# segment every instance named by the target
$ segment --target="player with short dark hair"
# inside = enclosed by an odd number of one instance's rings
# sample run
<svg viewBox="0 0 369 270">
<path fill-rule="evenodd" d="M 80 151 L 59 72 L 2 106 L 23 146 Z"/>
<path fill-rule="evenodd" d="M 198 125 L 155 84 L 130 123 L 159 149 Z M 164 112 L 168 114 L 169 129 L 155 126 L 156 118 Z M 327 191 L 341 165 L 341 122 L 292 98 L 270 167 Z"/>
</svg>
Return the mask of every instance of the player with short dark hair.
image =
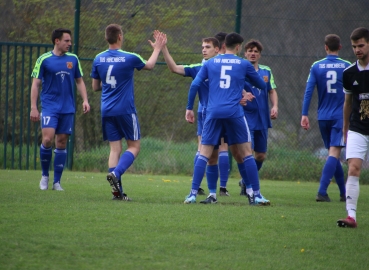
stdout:
<svg viewBox="0 0 369 270">
<path fill-rule="evenodd" d="M 219 152 L 218 156 L 219 172 L 220 184 L 219 195 L 224 196 L 229 196 L 229 193 L 226 187 L 228 182 L 230 167 L 230 163 L 228 151 L 228 144 L 224 142 L 224 138 L 221 138 L 221 143 L 220 143 L 218 152 Z M 223 32 L 218 32 L 214 37 L 219 41 L 220 45 L 219 55 L 220 54 L 224 54 L 226 50 L 225 43 L 225 39 L 227 35 L 227 33 Z M 215 184 L 215 189 L 216 187 L 216 182 Z"/>
<path fill-rule="evenodd" d="M 249 131 L 242 107 L 239 102 L 242 94 L 245 79 L 249 78 L 250 82 L 261 89 L 265 89 L 265 84 L 250 63 L 236 55 L 241 51 L 243 39 L 238 33 L 232 33 L 227 35 L 225 40 L 226 48 L 226 52 L 211 59 L 203 64 L 202 68 L 191 85 L 189 93 L 189 98 L 186 113 L 186 120 L 192 124 L 194 121 L 193 104 L 196 93 L 200 86 L 202 81 L 209 80 L 209 95 L 206 114 L 207 113 L 202 136 L 200 155 L 195 164 L 191 191 L 184 201 L 187 204 L 196 202 L 197 191 L 205 172 L 206 165 L 213 151 L 215 145 L 219 144 L 220 138 L 226 135 L 227 141 L 230 146 L 231 151 L 237 161 L 240 173 L 243 177 L 247 173 L 250 179 L 258 176 L 256 165 L 252 155 Z M 253 197 L 251 203 L 254 203 Z"/>
<path fill-rule="evenodd" d="M 309 107 L 315 86 L 317 87 L 318 95 L 318 119 L 321 135 L 325 146 L 328 150 L 328 156 L 325 164 L 323 168 L 320 180 L 320 184 L 316 198 L 316 202 L 330 202 L 327 190 L 332 178 L 335 177 L 338 186 L 340 191 L 340 200 L 345 201 L 345 192 L 344 173 L 341 165 L 340 158 L 341 150 L 344 146 L 342 129 L 343 121 L 343 109 L 344 97 L 342 81 L 343 71 L 351 63 L 338 57 L 338 53 L 341 48 L 340 37 L 334 34 L 330 34 L 325 37 L 325 49 L 327 57 L 313 63 L 311 67 L 309 76 L 307 80 L 303 104 L 301 122 L 301 126 L 306 130 L 310 129 L 310 124 L 308 116 Z"/>
<path fill-rule="evenodd" d="M 346 150 L 346 158 L 348 161 L 348 177 L 346 183 L 346 209 L 348 214 L 347 218 L 338 220 L 337 225 L 341 227 L 349 227 L 353 228 L 357 227 L 356 217 L 357 203 L 359 195 L 359 180 L 362 164 L 369 147 L 369 29 L 361 27 L 354 30 L 350 37 L 353 50 L 358 60 L 343 71 L 343 85 L 345 94 L 345 98 L 343 112 L 343 134 L 344 138 L 347 143 Z"/>
<path fill-rule="evenodd" d="M 129 201 L 131 199 L 123 191 L 121 177 L 134 161 L 140 150 L 140 129 L 134 99 L 134 83 L 133 78 L 135 69 L 139 70 L 143 69 L 150 70 L 154 68 L 159 54 L 166 42 L 166 35 L 162 33 L 157 33 L 155 42 L 149 41 L 153 49 L 151 57 L 146 62 L 140 55 L 133 53 L 124 51 L 121 49 L 123 42 L 123 32 L 121 26 L 116 24 L 111 24 L 106 27 L 105 34 L 105 38 L 109 45 L 109 49 L 96 55 L 92 67 L 91 75 L 92 79 L 92 87 L 94 91 L 102 90 L 101 101 L 101 110 L 103 139 L 109 141 L 110 148 L 110 152 L 108 164 L 109 168 L 109 173 L 107 179 L 112 188 L 113 199 Z M 125 138 L 127 145 L 127 149 L 121 156 L 122 150 L 122 139 Z"/>
<path fill-rule="evenodd" d="M 244 56 L 254 67 L 257 72 L 263 79 L 266 84 L 266 89 L 259 89 L 252 86 L 249 82 L 245 81 L 245 90 L 251 93 L 255 97 L 252 102 L 248 102 L 244 109 L 245 114 L 249 127 L 251 136 L 252 146 L 258 170 L 260 170 L 266 157 L 268 133 L 268 129 L 272 127 L 271 119 L 276 119 L 278 115 L 278 96 L 276 90 L 276 86 L 274 82 L 274 78 L 270 68 L 264 65 L 260 65 L 259 61 L 263 47 L 260 41 L 252 39 L 245 44 L 244 49 L 245 49 Z M 264 205 L 268 205 L 271 203 L 267 199 L 260 194 L 260 187 L 259 183 L 254 183 L 254 187 L 249 180 L 241 179 L 240 183 L 241 189 L 240 195 L 245 195 L 249 192 L 255 192 L 255 202 Z M 268 96 L 272 106 L 269 113 Z M 250 185 L 244 185 L 249 181 Z"/>
<path fill-rule="evenodd" d="M 38 58 L 32 73 L 33 80 L 31 90 L 31 108 L 30 117 L 31 121 L 36 122 L 41 120 L 42 138 L 42 142 L 40 146 L 40 156 L 42 175 L 39 186 L 41 190 L 48 190 L 49 170 L 52 157 L 52 147 L 55 136 L 55 142 L 54 173 L 53 190 L 63 191 L 60 182 L 67 156 L 67 150 L 66 150 L 68 138 L 72 131 L 75 111 L 74 82 L 77 86 L 77 89 L 83 100 L 83 113 L 89 112 L 90 108 L 88 101 L 86 88 L 82 77 L 83 73 L 77 56 L 69 52 L 71 45 L 71 32 L 69 29 L 59 28 L 53 31 L 51 37 L 54 47 L 52 51 L 45 53 Z M 42 85 L 42 90 L 40 94 L 41 106 L 41 114 L 39 113 L 37 105 L 39 90 Z"/>
</svg>

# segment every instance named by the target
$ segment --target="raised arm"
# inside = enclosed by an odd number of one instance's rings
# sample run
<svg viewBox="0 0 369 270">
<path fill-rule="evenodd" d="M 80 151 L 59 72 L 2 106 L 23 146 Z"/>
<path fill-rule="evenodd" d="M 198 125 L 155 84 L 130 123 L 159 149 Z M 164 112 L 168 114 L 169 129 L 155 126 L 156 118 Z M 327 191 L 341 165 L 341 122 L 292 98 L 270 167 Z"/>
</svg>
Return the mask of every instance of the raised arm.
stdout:
<svg viewBox="0 0 369 270">
<path fill-rule="evenodd" d="M 156 30 L 154 32 L 155 42 L 152 42 L 150 39 L 149 42 L 153 49 L 153 52 L 151 56 L 147 61 L 143 69 L 147 70 L 151 70 L 154 68 L 161 50 L 165 46 L 167 39 L 165 34 Z"/>
<path fill-rule="evenodd" d="M 165 62 L 166 62 L 169 69 L 172 73 L 175 73 L 181 75 L 185 75 L 185 70 L 183 65 L 177 65 L 174 60 L 170 54 L 168 49 L 167 46 L 164 46 L 163 50 L 162 48 L 162 52 L 164 57 Z"/>
</svg>

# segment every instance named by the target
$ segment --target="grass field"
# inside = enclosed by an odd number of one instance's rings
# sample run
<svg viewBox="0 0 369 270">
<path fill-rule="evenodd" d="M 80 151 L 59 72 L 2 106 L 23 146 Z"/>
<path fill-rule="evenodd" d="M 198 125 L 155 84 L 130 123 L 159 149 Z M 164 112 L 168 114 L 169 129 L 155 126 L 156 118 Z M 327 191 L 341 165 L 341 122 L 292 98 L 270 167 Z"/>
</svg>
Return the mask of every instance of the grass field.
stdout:
<svg viewBox="0 0 369 270">
<path fill-rule="evenodd" d="M 328 188 L 332 203 L 315 203 L 315 196 L 318 184 L 309 182 L 275 181 L 261 180 L 262 193 L 273 203 L 270 207 L 253 207 L 248 205 L 245 197 L 239 196 L 238 179 L 230 179 L 228 185 L 231 197 L 218 197 L 217 205 L 184 205 L 183 200 L 189 191 L 191 183 L 190 176 L 126 175 L 123 181 L 125 192 L 132 198 L 133 202 L 112 201 L 109 187 L 104 174 L 66 171 L 62 180 L 63 192 L 49 190 L 41 192 L 38 188 L 40 171 L 14 171 L 0 170 L 0 269 L 300 269 L 369 269 L 367 254 L 369 247 L 369 186 L 361 186 L 358 210 L 358 229 L 337 228 L 335 220 L 346 216 L 345 204 L 339 201 L 338 187 L 334 184 Z"/>
</svg>

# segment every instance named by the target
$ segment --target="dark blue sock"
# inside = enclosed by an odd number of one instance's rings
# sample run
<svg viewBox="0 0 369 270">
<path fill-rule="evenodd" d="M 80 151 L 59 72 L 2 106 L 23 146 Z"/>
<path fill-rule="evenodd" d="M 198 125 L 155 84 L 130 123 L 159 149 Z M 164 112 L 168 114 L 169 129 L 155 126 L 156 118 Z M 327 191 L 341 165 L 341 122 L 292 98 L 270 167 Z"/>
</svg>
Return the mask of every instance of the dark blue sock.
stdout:
<svg viewBox="0 0 369 270">
<path fill-rule="evenodd" d="M 40 150 L 40 157 L 42 173 L 43 176 L 49 176 L 50 162 L 51 164 L 52 154 L 52 148 L 45 148 L 41 143 Z"/>
<path fill-rule="evenodd" d="M 258 172 L 260 170 L 263 164 L 263 162 L 257 161 L 255 158 L 255 162 L 257 167 Z"/>
<path fill-rule="evenodd" d="M 197 151 L 194 158 L 194 167 L 195 165 L 197 160 L 200 154 L 200 151 Z"/>
<path fill-rule="evenodd" d="M 129 151 L 125 151 L 121 156 L 117 165 L 114 171 L 115 176 L 119 179 L 121 179 L 121 175 L 131 166 L 135 158 L 133 154 Z"/>
<path fill-rule="evenodd" d="M 324 196 L 327 195 L 327 190 L 331 180 L 333 177 L 335 173 L 337 165 L 337 158 L 333 157 L 334 156 L 329 156 L 326 162 L 322 171 L 322 175 L 320 181 L 320 186 L 318 192 L 320 194 Z"/>
<path fill-rule="evenodd" d="M 120 185 L 120 189 L 123 194 L 123 189 L 121 180 L 121 176 L 120 178 L 119 176 L 118 181 Z M 111 167 L 113 168 L 109 168 L 109 173 L 113 172 L 116 167 Z"/>
<path fill-rule="evenodd" d="M 246 169 L 247 177 L 249 180 L 251 184 L 255 195 L 258 195 L 260 192 L 260 188 L 259 177 L 257 167 L 255 161 L 255 160 L 251 154 L 243 159 L 245 168 Z"/>
<path fill-rule="evenodd" d="M 229 172 L 230 168 L 228 151 L 223 151 L 219 152 L 219 159 L 218 157 L 219 167 L 220 185 L 220 187 L 226 187 L 228 180 Z"/>
<path fill-rule="evenodd" d="M 203 178 L 208 160 L 209 159 L 204 156 L 200 155 L 199 156 L 194 167 L 194 170 L 192 184 L 192 190 L 196 190 L 196 194 L 200 186 Z"/>
<path fill-rule="evenodd" d="M 342 167 L 342 166 L 339 159 L 337 159 L 336 171 L 335 171 L 334 175 L 335 179 L 340 191 L 340 196 L 345 196 L 346 192 L 345 187 L 344 177 L 344 173 Z"/>
<path fill-rule="evenodd" d="M 67 154 L 67 150 L 65 149 L 55 149 L 54 151 L 55 155 L 54 162 L 54 184 L 60 182 L 61 178 L 64 168 L 66 162 Z"/>
<path fill-rule="evenodd" d="M 209 191 L 212 190 L 217 189 L 217 182 L 219 174 L 219 170 L 218 165 L 208 165 L 206 168 L 206 174 L 208 186 Z"/>
</svg>

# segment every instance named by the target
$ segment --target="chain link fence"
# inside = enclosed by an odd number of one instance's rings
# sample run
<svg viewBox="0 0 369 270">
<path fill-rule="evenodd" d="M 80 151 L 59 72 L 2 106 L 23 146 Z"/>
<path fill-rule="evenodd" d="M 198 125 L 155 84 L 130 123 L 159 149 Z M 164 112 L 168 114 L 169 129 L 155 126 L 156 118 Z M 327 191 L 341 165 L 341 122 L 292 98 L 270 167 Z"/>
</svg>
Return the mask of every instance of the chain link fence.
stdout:
<svg viewBox="0 0 369 270">
<path fill-rule="evenodd" d="M 316 119 L 317 95 L 313 95 L 309 116 L 312 130 L 306 131 L 300 127 L 301 111 L 305 85 L 311 64 L 325 56 L 324 45 L 324 36 L 333 33 L 341 37 L 342 47 L 340 57 L 353 62 L 355 58 L 352 52 L 349 37 L 352 30 L 360 26 L 369 27 L 367 13 L 369 2 L 365 0 L 320 1 L 316 0 L 240 1 L 235 0 L 161 1 L 134 0 L 128 1 L 102 0 L 96 1 L 65 1 L 3 0 L 0 4 L 0 15 L 4 22 L 0 26 L 0 42 L 20 42 L 50 44 L 51 30 L 60 27 L 71 28 L 74 34 L 80 34 L 73 39 L 81 61 L 88 90 L 91 113 L 83 116 L 78 96 L 74 140 L 73 170 L 106 171 L 109 151 L 107 142 L 102 141 L 100 113 L 100 93 L 92 93 L 90 74 L 93 57 L 108 47 L 104 37 L 104 29 L 110 22 L 122 25 L 124 33 L 124 50 L 137 53 L 147 60 L 151 54 L 151 48 L 147 40 L 151 38 L 153 30 L 158 29 L 167 34 L 169 51 L 177 63 L 192 64 L 201 62 L 201 39 L 221 32 L 232 32 L 239 31 L 246 41 L 252 38 L 260 40 L 264 47 L 260 63 L 271 68 L 276 82 L 279 99 L 279 116 L 269 131 L 268 156 L 260 173 L 262 178 L 275 179 L 302 179 L 315 181 L 319 179 L 325 156 L 324 148 Z M 141 71 L 135 73 L 135 96 L 142 135 L 141 153 L 130 170 L 137 173 L 172 173 L 191 174 L 193 157 L 196 151 L 196 126 L 188 124 L 184 119 L 187 94 L 192 79 L 170 73 L 161 55 L 156 66 L 152 72 Z M 23 88 L 14 85 L 11 72 L 6 73 L 6 63 L 1 61 L 0 119 L 2 123 L 2 144 L 7 145 L 15 134 L 9 131 L 5 134 L 5 123 L 11 123 L 4 119 L 5 109 L 17 111 L 17 107 L 29 108 L 29 95 L 25 97 L 23 103 L 8 109 L 4 104 L 17 97 L 23 91 L 28 92 L 29 76 L 24 79 Z M 2 46 L 0 59 L 5 59 L 7 54 L 6 46 Z M 15 92 L 9 90 L 10 96 L 6 96 L 6 90 L 17 87 Z M 39 127 L 37 131 L 38 142 L 34 146 L 41 141 Z M 25 110 L 19 117 L 29 118 Z M 21 133 L 18 140 L 26 142 Z M 35 57 L 32 62 L 24 64 L 34 66 Z M 3 160 L 7 158 L 5 148 Z M 6 114 L 11 117 L 12 111 Z"/>
</svg>

